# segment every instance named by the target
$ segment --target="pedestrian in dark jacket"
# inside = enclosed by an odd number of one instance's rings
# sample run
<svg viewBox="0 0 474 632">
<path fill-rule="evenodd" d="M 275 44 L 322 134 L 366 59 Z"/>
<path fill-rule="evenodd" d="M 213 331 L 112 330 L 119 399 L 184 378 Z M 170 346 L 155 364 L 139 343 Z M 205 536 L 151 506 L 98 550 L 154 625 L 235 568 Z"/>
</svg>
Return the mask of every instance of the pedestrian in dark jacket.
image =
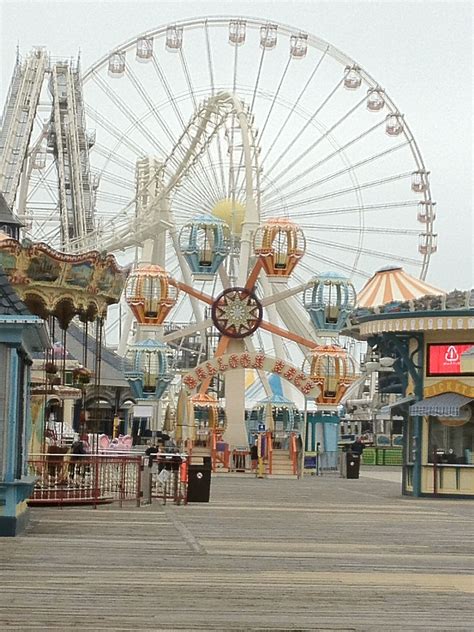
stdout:
<svg viewBox="0 0 474 632">
<path fill-rule="evenodd" d="M 351 449 L 352 453 L 357 454 L 361 456 L 365 447 L 361 439 L 361 437 L 357 437 L 356 441 L 351 445 Z"/>
</svg>

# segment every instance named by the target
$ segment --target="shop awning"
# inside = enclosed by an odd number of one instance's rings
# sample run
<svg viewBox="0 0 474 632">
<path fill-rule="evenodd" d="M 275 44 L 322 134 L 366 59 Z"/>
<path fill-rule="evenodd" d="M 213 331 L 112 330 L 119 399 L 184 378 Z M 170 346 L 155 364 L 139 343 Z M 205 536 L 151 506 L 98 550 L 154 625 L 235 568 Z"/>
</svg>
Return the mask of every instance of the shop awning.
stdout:
<svg viewBox="0 0 474 632">
<path fill-rule="evenodd" d="M 410 407 L 409 411 L 411 416 L 418 415 L 422 416 L 427 415 L 449 417 L 460 417 L 464 414 L 462 408 L 474 400 L 471 398 L 457 393 L 450 392 L 431 397 L 417 402 Z"/>
</svg>

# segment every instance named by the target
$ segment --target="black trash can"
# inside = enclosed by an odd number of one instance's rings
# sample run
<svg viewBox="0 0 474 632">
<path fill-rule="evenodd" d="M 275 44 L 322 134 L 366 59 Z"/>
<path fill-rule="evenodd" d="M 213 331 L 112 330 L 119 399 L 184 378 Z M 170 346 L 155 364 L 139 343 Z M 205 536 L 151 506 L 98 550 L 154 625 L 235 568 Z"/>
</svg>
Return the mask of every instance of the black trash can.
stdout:
<svg viewBox="0 0 474 632">
<path fill-rule="evenodd" d="M 359 479 L 360 464 L 361 458 L 360 454 L 353 453 L 349 451 L 346 455 L 346 479 Z"/>
<path fill-rule="evenodd" d="M 188 478 L 187 501 L 190 502 L 209 502 L 210 496 L 211 472 L 211 457 L 202 457 L 203 464 L 193 463 L 188 466 Z"/>
</svg>

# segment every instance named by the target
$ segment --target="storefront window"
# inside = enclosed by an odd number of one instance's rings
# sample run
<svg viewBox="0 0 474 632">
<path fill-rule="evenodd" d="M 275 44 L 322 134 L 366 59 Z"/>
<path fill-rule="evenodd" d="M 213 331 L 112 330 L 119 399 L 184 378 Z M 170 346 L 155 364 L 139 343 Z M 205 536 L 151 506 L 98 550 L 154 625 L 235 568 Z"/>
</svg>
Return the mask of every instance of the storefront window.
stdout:
<svg viewBox="0 0 474 632">
<path fill-rule="evenodd" d="M 474 421 L 470 421 L 466 422 L 461 425 L 455 425 L 455 420 L 441 420 L 437 417 L 429 417 L 429 445 L 428 462 L 432 464 L 434 450 L 437 449 L 437 459 L 439 463 L 460 464 L 473 464 L 474 440 Z"/>
</svg>

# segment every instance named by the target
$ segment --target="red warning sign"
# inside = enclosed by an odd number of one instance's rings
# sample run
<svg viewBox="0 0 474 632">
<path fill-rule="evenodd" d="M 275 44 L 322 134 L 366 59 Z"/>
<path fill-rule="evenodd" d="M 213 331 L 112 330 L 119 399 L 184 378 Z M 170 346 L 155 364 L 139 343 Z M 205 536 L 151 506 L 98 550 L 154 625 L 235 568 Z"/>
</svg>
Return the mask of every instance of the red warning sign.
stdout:
<svg viewBox="0 0 474 632">
<path fill-rule="evenodd" d="M 465 373 L 462 369 L 461 355 L 470 350 L 474 350 L 474 343 L 466 344 L 432 344 L 428 345 L 428 375 L 459 375 Z"/>
</svg>

